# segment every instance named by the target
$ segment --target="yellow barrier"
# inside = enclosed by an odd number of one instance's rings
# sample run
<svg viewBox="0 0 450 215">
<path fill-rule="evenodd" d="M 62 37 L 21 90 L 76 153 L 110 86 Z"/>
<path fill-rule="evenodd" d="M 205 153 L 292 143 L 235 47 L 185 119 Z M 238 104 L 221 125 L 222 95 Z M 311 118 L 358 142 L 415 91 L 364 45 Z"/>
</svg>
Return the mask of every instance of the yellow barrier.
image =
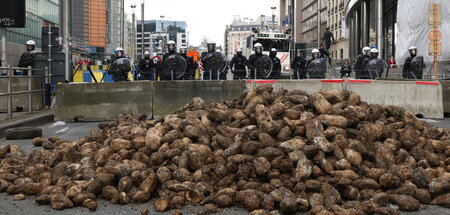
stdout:
<svg viewBox="0 0 450 215">
<path fill-rule="evenodd" d="M 82 70 L 78 70 L 78 72 L 74 71 L 73 72 L 74 76 L 73 79 L 74 79 L 73 81 L 78 83 L 83 82 L 84 82 L 83 79 L 83 72 Z"/>
</svg>

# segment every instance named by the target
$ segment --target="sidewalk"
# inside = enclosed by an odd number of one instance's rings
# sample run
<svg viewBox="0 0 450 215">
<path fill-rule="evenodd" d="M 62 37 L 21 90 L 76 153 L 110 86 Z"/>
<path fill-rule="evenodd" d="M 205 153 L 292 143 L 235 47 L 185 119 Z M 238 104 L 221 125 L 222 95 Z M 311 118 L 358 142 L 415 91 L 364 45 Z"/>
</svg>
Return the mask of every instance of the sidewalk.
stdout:
<svg viewBox="0 0 450 215">
<path fill-rule="evenodd" d="M 1 113 L 0 116 L 0 138 L 4 137 L 4 133 L 6 129 L 16 127 L 25 127 L 40 126 L 53 122 L 54 118 L 54 111 L 55 110 L 51 109 L 49 110 L 45 110 L 37 111 L 30 115 L 26 112 L 24 112 L 14 113 L 14 118 L 10 119 L 6 119 L 7 114 L 5 113 Z"/>
</svg>

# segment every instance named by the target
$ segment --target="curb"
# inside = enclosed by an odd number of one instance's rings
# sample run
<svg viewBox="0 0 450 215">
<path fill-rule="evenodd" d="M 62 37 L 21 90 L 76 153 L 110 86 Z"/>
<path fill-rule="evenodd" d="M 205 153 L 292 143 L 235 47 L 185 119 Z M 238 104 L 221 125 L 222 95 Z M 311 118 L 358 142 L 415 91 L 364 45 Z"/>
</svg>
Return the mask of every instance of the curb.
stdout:
<svg viewBox="0 0 450 215">
<path fill-rule="evenodd" d="M 44 125 L 50 123 L 54 121 L 54 111 L 49 111 L 51 112 L 47 112 L 35 115 L 30 116 L 26 118 L 21 119 L 0 124 L 0 138 L 4 138 L 6 129 L 25 126 L 30 127 L 36 127 Z"/>
</svg>

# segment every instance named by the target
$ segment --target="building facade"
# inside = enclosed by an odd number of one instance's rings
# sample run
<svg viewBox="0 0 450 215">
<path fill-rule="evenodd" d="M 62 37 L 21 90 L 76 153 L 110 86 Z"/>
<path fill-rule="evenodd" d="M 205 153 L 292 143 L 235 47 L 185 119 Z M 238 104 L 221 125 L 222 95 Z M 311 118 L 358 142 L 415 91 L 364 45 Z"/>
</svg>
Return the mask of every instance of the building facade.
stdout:
<svg viewBox="0 0 450 215">
<path fill-rule="evenodd" d="M 252 30 L 253 28 L 260 29 L 262 25 L 249 24 L 245 25 L 241 25 L 237 24 L 238 25 L 232 25 L 228 27 L 227 26 L 225 38 L 226 36 L 225 43 L 225 53 L 227 60 L 228 61 L 232 61 L 231 60 L 234 55 L 237 48 L 242 48 L 244 49 L 247 45 L 247 38 L 252 34 Z"/>
<path fill-rule="evenodd" d="M 397 8 L 398 0 L 391 1 L 375 0 L 350 0 L 346 5 L 345 13 L 346 17 L 346 23 L 349 28 L 349 37 L 350 41 L 349 48 L 349 55 L 351 59 L 356 59 L 357 56 L 361 51 L 364 46 L 374 46 L 378 48 L 380 52 L 380 56 L 385 59 L 395 55 L 395 44 L 396 36 Z"/>
<path fill-rule="evenodd" d="M 304 42 L 309 43 L 315 43 L 319 44 L 322 37 L 326 29 L 328 19 L 327 8 L 328 5 L 326 0 L 304 0 L 302 7 L 302 26 L 301 31 L 302 37 Z M 321 6 L 320 11 L 320 36 L 318 33 L 318 20 L 319 18 L 318 13 L 319 1 Z"/>
<path fill-rule="evenodd" d="M 328 0 L 327 20 L 327 28 L 333 33 L 336 43 L 331 45 L 329 51 L 331 56 L 333 60 L 340 62 L 344 60 L 349 58 L 349 54 L 348 50 L 349 46 L 349 41 L 347 35 L 348 30 L 346 26 L 345 19 L 345 6 L 348 0 Z"/>
<path fill-rule="evenodd" d="M 161 54 L 165 52 L 166 46 L 165 44 L 170 40 L 175 41 L 177 45 L 177 49 L 179 49 L 183 46 L 188 47 L 189 45 L 187 30 L 187 25 L 185 21 L 156 20 L 144 20 L 144 38 L 142 41 L 142 31 L 141 22 L 139 19 L 136 23 L 136 28 L 137 34 L 136 38 L 137 50 L 139 56 L 143 47 L 144 51 L 148 50 L 154 54 Z"/>
<path fill-rule="evenodd" d="M 107 25 L 107 4 L 106 0 L 88 0 L 88 4 L 84 4 L 88 7 L 87 21 L 88 25 L 88 44 L 90 49 L 90 53 L 103 54 L 105 53 L 105 50 L 107 38 L 107 29 L 106 31 Z"/>
<path fill-rule="evenodd" d="M 247 45 L 247 39 L 252 33 L 252 29 L 257 29 L 260 31 L 271 31 L 275 28 L 275 31 L 279 31 L 279 19 L 278 15 L 273 18 L 272 19 L 272 15 L 263 15 L 255 19 L 250 19 L 246 18 L 242 19 L 240 15 L 236 15 L 233 20 L 232 24 L 226 27 L 225 31 L 224 40 L 224 52 L 228 61 L 230 61 L 234 55 L 237 48 L 245 48 Z"/>
<path fill-rule="evenodd" d="M 112 54 L 116 48 L 121 46 L 121 10 L 122 6 L 121 4 L 122 0 L 107 0 L 107 36 L 106 53 Z"/>
<path fill-rule="evenodd" d="M 70 33 L 72 41 L 72 51 L 75 55 L 80 54 L 89 54 L 92 56 L 99 56 L 100 59 L 105 54 L 105 50 L 108 39 L 108 5 L 108 0 L 67 0 L 65 1 L 61 0 L 62 5 L 70 1 L 70 16 L 71 22 Z M 61 8 L 61 15 L 62 13 L 62 7 Z"/>
<path fill-rule="evenodd" d="M 38 48 L 42 48 L 42 27 L 51 25 L 52 26 L 59 26 L 60 20 L 59 4 L 59 0 L 26 0 L 26 24 L 25 28 L 6 28 L 7 45 L 6 49 L 7 63 L 10 65 L 16 66 L 17 65 L 21 55 L 25 50 L 25 43 L 29 40 L 34 40 L 36 43 Z"/>
<path fill-rule="evenodd" d="M 283 31 L 290 29 L 296 43 L 315 43 L 315 46 L 318 46 L 318 37 L 319 39 L 318 30 L 318 0 L 280 0 L 280 17 L 284 20 L 283 25 L 279 28 Z M 321 7 L 320 12 L 321 21 L 320 30 L 322 36 L 327 26 L 328 17 L 327 10 L 329 0 L 320 0 Z"/>
</svg>

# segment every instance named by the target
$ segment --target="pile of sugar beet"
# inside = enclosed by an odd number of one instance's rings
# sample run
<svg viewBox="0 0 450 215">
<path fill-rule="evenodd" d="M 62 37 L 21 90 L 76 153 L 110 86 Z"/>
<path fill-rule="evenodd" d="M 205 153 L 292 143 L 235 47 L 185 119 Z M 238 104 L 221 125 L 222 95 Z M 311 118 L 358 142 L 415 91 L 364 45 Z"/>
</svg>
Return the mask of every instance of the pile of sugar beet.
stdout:
<svg viewBox="0 0 450 215">
<path fill-rule="evenodd" d="M 324 91 L 310 94 L 300 91 L 274 90 L 269 86 L 261 86 L 252 91 L 244 94 L 239 98 L 218 103 L 206 104 L 201 98 L 194 98 L 177 112 L 152 121 L 145 116 L 119 116 L 115 122 L 99 124 L 100 130 L 93 130 L 89 136 L 71 142 L 53 137 L 48 139 L 35 138 L 33 144 L 45 148 L 26 155 L 18 146 L 3 146 L 0 150 L 0 191 L 13 195 L 15 199 L 22 199 L 29 195 L 35 195 L 36 204 L 50 204 L 53 209 L 60 209 L 81 205 L 95 211 L 99 197 L 115 204 L 150 202 L 157 211 L 176 209 L 186 205 L 203 205 L 198 213 L 210 213 L 232 206 L 241 207 L 254 214 L 294 213 L 307 210 L 311 214 L 356 214 L 400 214 L 397 210 L 414 211 L 429 204 L 450 207 L 450 130 L 436 127 L 416 118 L 413 114 L 393 105 L 386 107 L 361 101 L 360 96 L 352 92 Z"/>
</svg>

